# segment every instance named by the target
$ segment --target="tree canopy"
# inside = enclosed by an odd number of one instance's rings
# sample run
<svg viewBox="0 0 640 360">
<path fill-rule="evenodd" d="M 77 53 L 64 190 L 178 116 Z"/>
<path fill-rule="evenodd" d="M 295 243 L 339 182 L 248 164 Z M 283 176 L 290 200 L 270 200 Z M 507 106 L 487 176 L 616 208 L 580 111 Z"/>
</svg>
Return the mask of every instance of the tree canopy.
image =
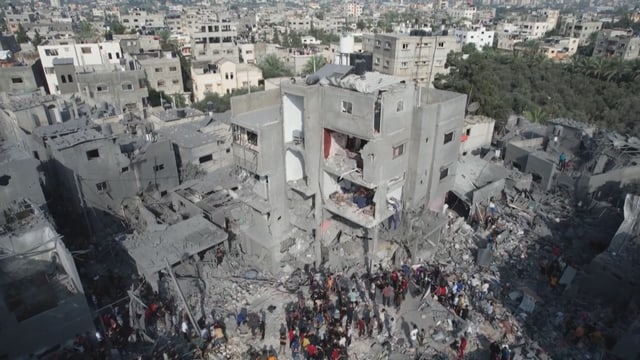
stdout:
<svg viewBox="0 0 640 360">
<path fill-rule="evenodd" d="M 292 74 L 291 70 L 287 67 L 285 63 L 280 60 L 275 54 L 271 54 L 266 56 L 258 62 L 257 66 L 262 70 L 264 79 L 274 78 L 278 77 L 291 76 Z"/>
<path fill-rule="evenodd" d="M 29 38 L 26 31 L 21 23 L 18 24 L 18 29 L 16 33 L 16 41 L 19 43 L 25 43 L 29 42 Z"/>
<path fill-rule="evenodd" d="M 326 61 L 324 57 L 320 55 L 313 55 L 307 62 L 305 65 L 303 69 L 303 73 L 306 74 L 312 74 L 316 71 L 323 67 L 326 63 Z"/>
<path fill-rule="evenodd" d="M 470 96 L 470 101 L 479 102 L 480 106 L 479 113 L 494 118 L 499 122 L 504 121 L 512 114 L 534 113 L 537 120 L 566 117 L 581 121 L 590 122 L 602 127 L 634 135 L 640 135 L 640 60 L 628 61 L 609 59 L 578 57 L 568 64 L 555 63 L 541 56 L 521 53 L 505 53 L 490 49 L 480 52 L 471 52 L 465 60 L 461 54 L 449 54 L 447 64 L 450 70 L 449 74 L 437 76 L 433 86 L 437 88 L 461 92 Z"/>
<path fill-rule="evenodd" d="M 218 113 L 227 111 L 231 109 L 230 101 L 231 97 L 241 95 L 248 94 L 248 88 L 235 89 L 231 94 L 220 95 L 216 93 L 208 92 L 205 95 L 204 99 L 201 100 L 192 104 L 192 107 L 204 112 L 208 112 L 208 103 L 211 102 L 214 108 L 214 112 L 218 112 Z M 262 87 L 251 87 L 251 92 L 261 91 L 265 89 Z"/>
</svg>

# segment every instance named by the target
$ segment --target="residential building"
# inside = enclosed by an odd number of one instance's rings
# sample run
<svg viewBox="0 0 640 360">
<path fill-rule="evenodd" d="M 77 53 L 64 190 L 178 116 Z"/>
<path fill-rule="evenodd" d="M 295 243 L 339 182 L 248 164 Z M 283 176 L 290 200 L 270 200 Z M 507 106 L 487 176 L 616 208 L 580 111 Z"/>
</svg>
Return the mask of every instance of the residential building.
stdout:
<svg viewBox="0 0 640 360">
<path fill-rule="evenodd" d="M 0 344 L 0 356 L 12 359 L 25 359 L 31 357 L 42 357 L 72 342 L 78 334 L 95 334 L 96 330 L 93 321 L 93 313 L 89 308 L 80 278 L 72 255 L 45 214 L 25 200 L 18 203 L 3 204 L 5 208 L 0 214 L 0 246 L 3 250 L 0 262 L 0 295 L 5 303 L 0 308 L 0 316 L 3 320 L 3 325 L 0 329 L 0 334 L 3 340 Z"/>
<path fill-rule="evenodd" d="M 352 66 L 326 65 L 314 75 L 327 86 L 297 78 L 282 82 L 279 89 L 232 98 L 233 153 L 236 165 L 243 170 L 242 182 L 236 192 L 245 205 L 236 216 L 242 217 L 238 238 L 243 249 L 276 263 L 284 250 L 292 248 L 310 249 L 296 256 L 307 261 L 327 261 L 329 245 L 342 235 L 340 242 L 359 239 L 358 235 L 371 241 L 367 247 L 373 253 L 380 248 L 379 229 L 403 209 L 425 207 L 441 211 L 447 192 L 453 183 L 466 101 L 466 95 L 432 89 L 418 88 L 397 77 L 372 72 L 354 73 Z"/>
<path fill-rule="evenodd" d="M 221 17 L 216 14 L 204 12 L 202 13 L 190 14 L 184 15 L 189 20 L 187 25 L 188 33 L 191 38 L 191 56 L 199 60 L 208 60 L 215 61 L 224 58 L 232 59 L 234 62 L 238 62 L 238 48 L 236 44 L 237 36 L 237 23 L 228 18 Z"/>
<path fill-rule="evenodd" d="M 257 66 L 250 64 L 237 64 L 224 58 L 212 63 L 208 61 L 196 61 L 192 62 L 191 75 L 194 100 L 197 101 L 202 100 L 208 92 L 220 94 L 220 95 L 229 94 L 237 89 L 260 86 L 264 83 L 262 72 Z"/>
<path fill-rule="evenodd" d="M 38 173 L 39 162 L 17 146 L 0 138 L 0 250 L 0 296 L 4 301 L 0 309 L 3 325 L 0 329 L 0 334 L 3 340 L 0 344 L 0 357 L 18 359 L 42 355 L 50 350 L 63 346 L 80 333 L 94 333 L 93 317 L 88 307 L 82 285 L 72 256 L 65 246 L 48 217 L 46 202 L 40 183 L 41 179 Z M 52 327 L 56 328 L 56 332 L 50 333 Z"/>
<path fill-rule="evenodd" d="M 464 126 L 462 130 L 460 150 L 461 155 L 465 156 L 478 150 L 484 147 L 490 147 L 492 141 L 495 123 L 494 119 L 488 117 L 476 115 L 469 116 L 466 116 L 464 120 Z"/>
<path fill-rule="evenodd" d="M 35 75 L 37 69 L 33 69 L 38 65 L 33 65 L 31 66 L 14 62 L 15 61 L 2 61 L 2 51 L 0 51 L 0 92 L 5 92 L 15 94 L 30 92 L 37 90 L 39 85 Z"/>
<path fill-rule="evenodd" d="M 133 56 L 139 63 L 146 74 L 146 78 L 150 87 L 157 91 L 162 92 L 168 95 L 183 94 L 184 90 L 180 58 L 176 54 L 169 51 L 165 52 L 161 51 L 154 52 L 138 53 Z"/>
<path fill-rule="evenodd" d="M 517 46 L 525 41 L 523 37 L 518 34 L 513 33 L 495 32 L 496 41 L 495 39 L 496 48 L 502 50 L 513 51 Z"/>
<path fill-rule="evenodd" d="M 160 42 L 158 37 L 151 35 L 129 34 L 114 34 L 113 37 L 114 40 L 119 42 L 123 53 L 134 54 L 157 51 L 161 50 Z"/>
<path fill-rule="evenodd" d="M 168 125 L 158 129 L 158 133 L 171 141 L 176 156 L 178 168 L 184 170 L 188 163 L 206 172 L 212 172 L 220 168 L 233 165 L 233 157 L 231 151 L 231 133 L 229 124 L 216 119 L 209 115 L 201 115 L 188 122 L 173 125 L 174 119 L 179 120 L 182 115 L 181 109 L 170 109 L 154 114 L 159 118 L 165 121 Z"/>
<path fill-rule="evenodd" d="M 602 28 L 602 21 L 584 21 L 572 19 L 567 19 L 561 26 L 561 32 L 566 36 L 573 38 L 578 38 L 580 46 L 585 45 L 589 43 L 590 36 L 594 33 L 599 32 Z"/>
<path fill-rule="evenodd" d="M 120 22 L 129 30 L 140 30 L 144 29 L 148 30 L 153 29 L 160 29 L 165 27 L 165 13 L 153 13 L 137 8 L 135 8 L 130 10 L 128 14 L 120 14 Z"/>
<path fill-rule="evenodd" d="M 449 1 L 447 0 L 433 0 L 433 9 L 436 10 L 446 10 L 449 6 Z"/>
<path fill-rule="evenodd" d="M 97 125 L 78 123 L 74 126 L 59 124 L 37 128 L 34 135 L 46 150 L 45 168 L 46 186 L 56 197 L 55 201 L 66 206 L 67 216 L 74 216 L 85 221 L 89 231 L 96 232 L 120 221 L 128 201 L 139 194 L 152 192 L 161 194 L 178 185 L 179 181 L 175 157 L 171 142 L 154 134 L 147 123 L 129 113 L 121 122 L 129 129 L 127 134 L 111 134 L 108 125 L 100 129 Z"/>
<path fill-rule="evenodd" d="M 475 7 L 464 6 L 459 8 L 451 8 L 447 9 L 447 12 L 452 19 L 453 20 L 474 20 L 477 10 Z"/>
<path fill-rule="evenodd" d="M 558 61 L 564 61 L 568 59 L 576 53 L 578 48 L 579 40 L 576 38 L 550 37 L 545 39 L 539 47 L 539 52 L 541 53 L 550 59 Z"/>
<path fill-rule="evenodd" d="M 363 5 L 357 2 L 351 2 L 347 4 L 346 5 L 345 11 L 347 15 L 348 16 L 349 16 L 357 18 L 361 16 L 363 11 Z"/>
<path fill-rule="evenodd" d="M 386 74 L 393 75 L 422 84 L 431 84 L 437 74 L 445 74 L 449 71 L 445 67 L 447 56 L 451 51 L 457 52 L 461 50 L 462 45 L 454 35 L 430 35 L 426 32 L 416 31 L 416 35 L 394 34 L 363 35 L 363 51 L 373 54 L 373 70 Z"/>
<path fill-rule="evenodd" d="M 83 66 L 105 65 L 109 64 L 113 65 L 120 64 L 120 59 L 124 56 L 120 46 L 119 42 L 106 42 L 102 43 L 90 43 L 84 44 L 68 43 L 53 45 L 48 45 L 38 46 L 38 51 L 44 71 L 49 93 L 52 94 L 61 94 L 59 87 L 61 82 L 54 70 L 54 61 L 61 59 L 65 59 L 63 63 L 75 66 Z"/>
<path fill-rule="evenodd" d="M 454 36 L 460 41 L 463 46 L 469 44 L 474 44 L 477 50 L 481 50 L 485 47 L 491 48 L 494 44 L 494 31 L 489 31 L 483 27 L 476 27 L 470 30 L 464 29 L 454 31 Z"/>
<path fill-rule="evenodd" d="M 638 58 L 640 55 L 640 37 L 635 36 L 631 30 L 611 29 L 601 30 L 598 34 L 592 56 L 597 57 L 606 57 L 610 58 L 614 57 L 626 60 L 630 60 Z"/>
<path fill-rule="evenodd" d="M 25 30 L 33 23 L 37 20 L 37 15 L 26 8 L 20 8 L 10 5 L 4 8 L 5 21 L 8 31 L 13 34 L 17 33 L 21 25 Z"/>
<path fill-rule="evenodd" d="M 238 43 L 239 61 L 241 63 L 254 64 L 256 63 L 255 48 L 255 44 L 249 43 L 240 43 L 239 45 Z"/>
<path fill-rule="evenodd" d="M 293 17 L 287 17 L 285 21 L 285 26 L 288 31 L 294 31 L 300 33 L 305 33 L 309 31 L 313 27 L 315 27 L 315 20 L 308 16 L 302 17 L 291 16 Z"/>
</svg>

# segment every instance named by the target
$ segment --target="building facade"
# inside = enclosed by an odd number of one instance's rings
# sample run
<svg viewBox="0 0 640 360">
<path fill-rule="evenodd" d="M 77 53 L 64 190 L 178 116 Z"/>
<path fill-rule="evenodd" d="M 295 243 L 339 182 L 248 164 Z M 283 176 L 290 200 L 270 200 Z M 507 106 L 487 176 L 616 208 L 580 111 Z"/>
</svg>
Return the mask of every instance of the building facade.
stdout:
<svg viewBox="0 0 640 360">
<path fill-rule="evenodd" d="M 619 58 L 625 60 L 630 60 L 638 58 L 640 55 L 640 37 L 634 36 L 630 30 L 610 29 L 599 31 L 595 44 L 592 56 L 596 57 Z"/>
<path fill-rule="evenodd" d="M 262 72 L 257 66 L 249 64 L 238 64 L 226 59 L 221 59 L 215 62 L 201 61 L 192 63 L 191 73 L 194 101 L 202 100 L 208 92 L 220 94 L 221 95 L 229 94 L 235 90 L 243 88 L 261 86 L 264 82 Z"/>
<path fill-rule="evenodd" d="M 373 54 L 373 70 L 386 74 L 397 76 L 421 84 L 431 84 L 437 74 L 445 74 L 449 71 L 445 67 L 448 52 L 460 52 L 462 45 L 454 35 L 430 35 L 418 36 L 394 34 L 363 35 L 363 51 Z"/>
<path fill-rule="evenodd" d="M 290 237 L 291 230 L 298 234 L 293 244 L 307 237 L 317 241 L 313 261 L 326 260 L 323 246 L 335 241 L 333 229 L 345 228 L 345 233 L 357 232 L 373 241 L 368 249 L 375 251 L 378 245 L 378 230 L 403 209 L 425 206 L 435 210 L 442 209 L 447 191 L 453 183 L 466 99 L 465 95 L 424 88 L 418 89 L 399 78 L 377 73 L 353 74 L 349 71 L 339 74 L 345 68 L 332 64 L 330 86 L 308 85 L 301 81 L 283 82 L 279 89 L 232 98 L 232 149 L 236 165 L 245 171 L 245 180 L 238 191 L 246 206 L 243 215 L 249 220 L 241 232 L 247 244 L 243 248 L 267 253 L 271 260 L 277 260 L 282 248 L 293 246 Z"/>
</svg>

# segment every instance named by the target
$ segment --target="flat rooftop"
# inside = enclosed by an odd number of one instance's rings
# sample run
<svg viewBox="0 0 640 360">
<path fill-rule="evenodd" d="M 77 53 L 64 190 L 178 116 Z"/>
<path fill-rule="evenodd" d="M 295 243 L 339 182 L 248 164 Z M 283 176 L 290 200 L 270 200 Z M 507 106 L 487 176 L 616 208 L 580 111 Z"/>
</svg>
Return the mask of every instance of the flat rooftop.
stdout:
<svg viewBox="0 0 640 360">
<path fill-rule="evenodd" d="M 97 140 L 106 138 L 103 134 L 92 128 L 83 128 L 76 132 L 70 133 L 66 135 L 48 139 L 47 144 L 52 148 L 57 150 L 61 150 L 72 147 L 79 144 L 83 143 Z"/>
<path fill-rule="evenodd" d="M 249 129 L 257 129 L 273 123 L 278 121 L 280 115 L 280 111 L 281 107 L 278 105 L 260 109 L 239 114 L 233 118 L 232 123 Z"/>
<path fill-rule="evenodd" d="M 15 144 L 4 140 L 0 137 L 0 165 L 9 163 L 13 161 L 17 161 L 26 159 L 31 158 L 27 153 L 22 150 Z"/>
<path fill-rule="evenodd" d="M 166 226 L 163 230 L 131 235 L 127 237 L 123 244 L 141 272 L 146 275 L 151 275 L 167 267 L 167 263 L 174 265 L 181 261 L 187 256 L 191 256 L 210 248 L 227 240 L 228 236 L 226 232 L 201 216 L 196 216 L 172 225 Z"/>
<path fill-rule="evenodd" d="M 183 119 L 196 118 L 194 117 L 205 116 L 202 112 L 196 109 L 191 108 L 171 109 L 164 109 L 158 108 L 153 111 L 151 115 L 156 117 L 159 120 L 165 122 L 170 122 L 179 120 Z"/>
</svg>

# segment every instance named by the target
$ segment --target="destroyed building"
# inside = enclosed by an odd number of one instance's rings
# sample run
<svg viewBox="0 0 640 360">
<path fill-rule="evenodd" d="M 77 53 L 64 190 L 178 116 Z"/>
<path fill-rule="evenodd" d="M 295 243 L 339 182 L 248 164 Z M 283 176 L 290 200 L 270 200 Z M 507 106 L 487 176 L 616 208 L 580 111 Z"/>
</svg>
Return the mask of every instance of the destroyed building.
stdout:
<svg viewBox="0 0 640 360">
<path fill-rule="evenodd" d="M 46 176 L 46 189 L 56 197 L 59 204 L 64 204 L 69 215 L 84 219 L 87 227 L 96 231 L 110 224 L 109 218 L 118 223 L 122 217 L 123 209 L 137 194 L 150 192 L 162 195 L 179 183 L 177 168 L 171 142 L 152 133 L 129 134 L 113 134 L 90 123 L 64 123 L 38 128 L 36 132 L 47 157 L 42 158 Z"/>
<path fill-rule="evenodd" d="M 432 89 L 416 88 L 395 77 L 376 73 L 356 73 L 353 67 L 327 65 L 307 81 L 295 78 L 281 84 L 279 89 L 232 98 L 233 153 L 236 165 L 244 171 L 238 193 L 245 205 L 234 221 L 241 220 L 239 240 L 244 251 L 261 254 L 266 263 L 275 264 L 289 248 L 299 249 L 296 260 L 306 262 L 327 260 L 329 243 L 348 241 L 349 234 L 367 239 L 371 242 L 364 247 L 374 252 L 379 245 L 378 230 L 389 226 L 403 210 L 424 207 L 438 211 L 443 209 L 446 194 L 454 184 L 457 157 L 463 124 L 466 97 L 460 94 Z"/>
<path fill-rule="evenodd" d="M 38 356 L 67 343 L 80 333 L 95 333 L 92 315 L 86 302 L 83 287 L 72 256 L 62 241 L 48 215 L 37 169 L 39 162 L 12 144 L 0 139 L 0 324 L 0 335 L 3 340 L 0 344 L 0 358 L 26 358 L 30 353 Z"/>
</svg>

